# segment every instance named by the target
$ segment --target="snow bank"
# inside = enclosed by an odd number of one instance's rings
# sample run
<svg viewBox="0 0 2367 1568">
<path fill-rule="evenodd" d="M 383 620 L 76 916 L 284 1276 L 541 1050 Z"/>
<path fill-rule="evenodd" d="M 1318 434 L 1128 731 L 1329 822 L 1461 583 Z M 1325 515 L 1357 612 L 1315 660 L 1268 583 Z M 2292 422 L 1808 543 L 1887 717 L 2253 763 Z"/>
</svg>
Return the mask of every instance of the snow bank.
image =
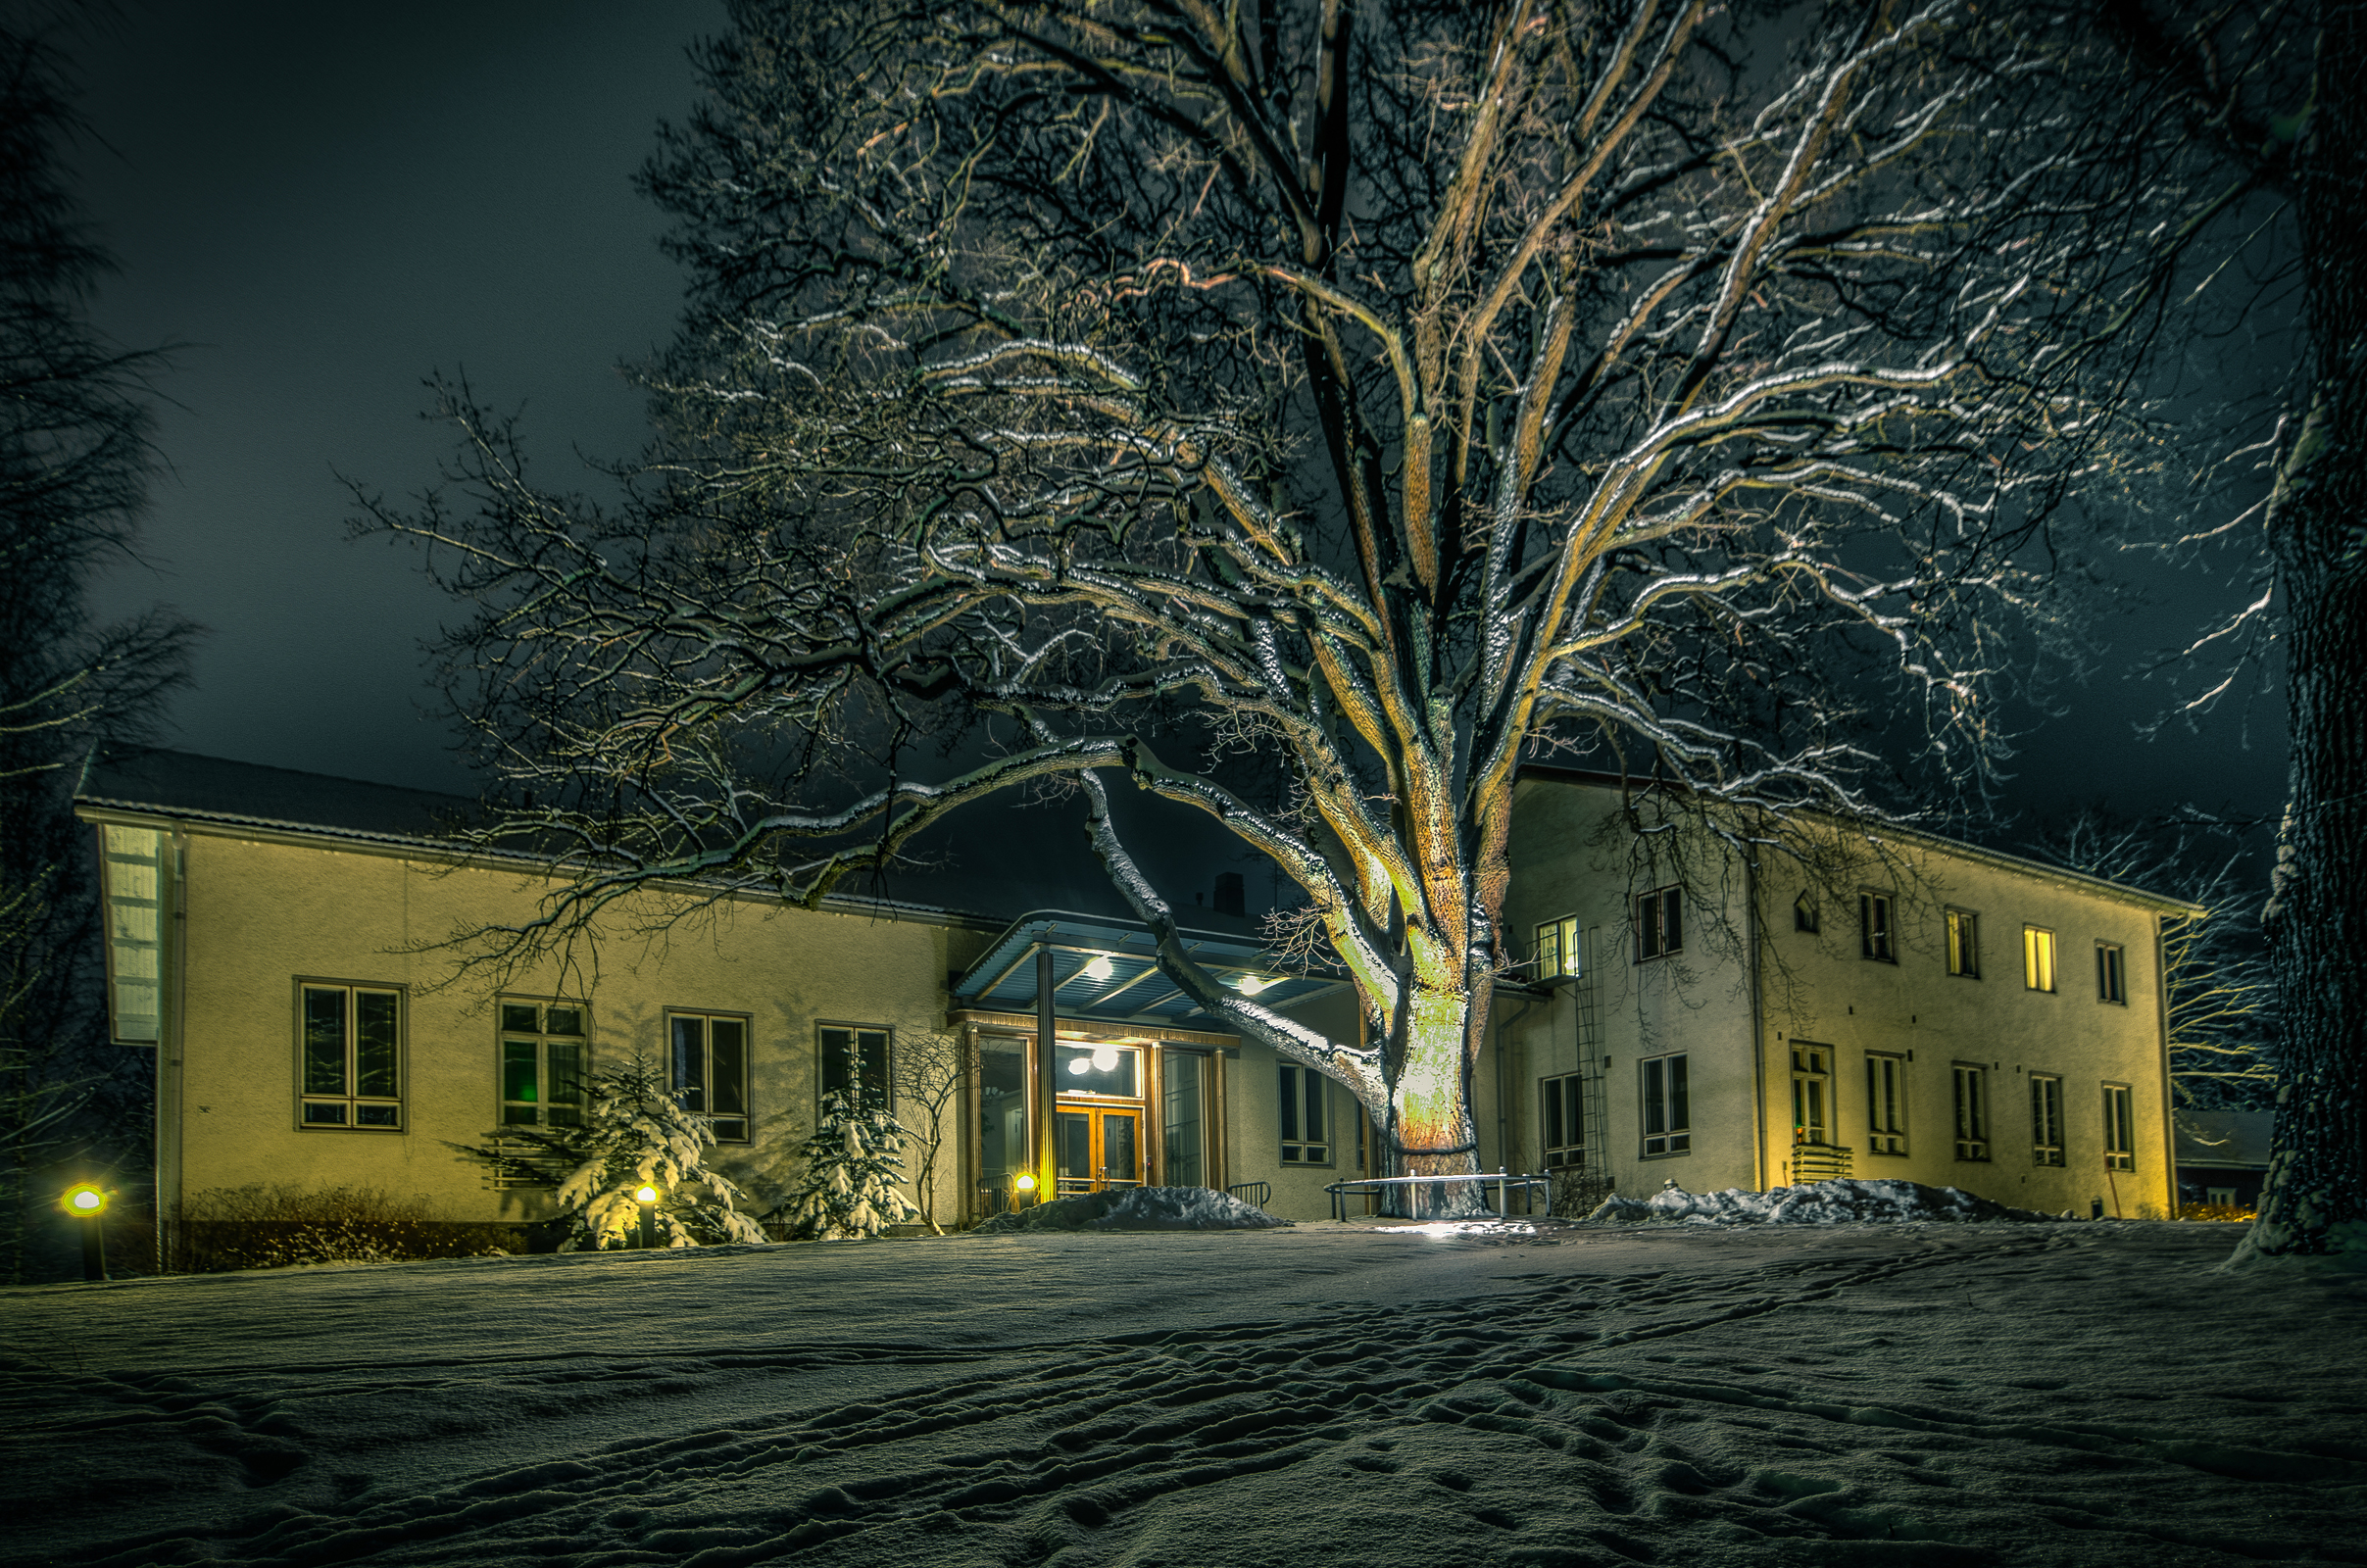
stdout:
<svg viewBox="0 0 2367 1568">
<path fill-rule="evenodd" d="M 1226 1194 L 1197 1187 L 1150 1187 L 1076 1196 L 995 1216 L 977 1227 L 976 1234 L 995 1234 L 1030 1230 L 1210 1230 L 1274 1228 L 1292 1224 Z"/>
<path fill-rule="evenodd" d="M 1953 1188 L 1936 1188 L 1904 1180 L 1831 1180 L 1809 1185 L 1780 1187 L 1764 1192 L 1735 1189 L 1697 1195 L 1672 1186 L 1646 1200 L 1612 1196 L 1588 1216 L 1588 1223 L 1800 1224 L 1945 1222 L 2052 1221 L 2060 1216 L 2004 1205 Z"/>
</svg>

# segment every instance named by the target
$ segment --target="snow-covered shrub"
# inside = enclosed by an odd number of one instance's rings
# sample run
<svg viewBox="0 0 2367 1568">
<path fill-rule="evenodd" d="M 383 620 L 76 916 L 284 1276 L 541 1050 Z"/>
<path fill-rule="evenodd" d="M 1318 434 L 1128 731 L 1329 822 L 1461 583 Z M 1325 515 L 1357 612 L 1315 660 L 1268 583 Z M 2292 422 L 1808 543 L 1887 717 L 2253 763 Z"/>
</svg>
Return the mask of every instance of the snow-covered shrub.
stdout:
<svg viewBox="0 0 2367 1568">
<path fill-rule="evenodd" d="M 855 1095 L 837 1091 L 827 1097 L 818 1127 L 803 1146 L 804 1171 L 799 1185 L 785 1198 L 780 1210 L 798 1239 L 829 1241 L 873 1237 L 920 1212 L 897 1188 L 903 1177 L 905 1131 L 884 1108 L 864 1104 L 859 1087 Z"/>
<path fill-rule="evenodd" d="M 292 1183 L 257 1184 L 193 1192 L 186 1200 L 173 1267 L 185 1272 L 216 1272 L 333 1263 L 386 1262 L 429 1258 L 499 1255 L 523 1247 L 523 1234 L 515 1228 L 440 1220 L 428 1197 L 399 1198 L 368 1185 L 318 1189 Z"/>
<path fill-rule="evenodd" d="M 512 1178 L 557 1178 L 557 1203 L 571 1223 L 560 1250 L 638 1246 L 640 1209 L 633 1193 L 645 1184 L 658 1190 L 654 1216 L 661 1246 L 674 1248 L 765 1241 L 756 1221 L 733 1206 L 744 1195 L 732 1181 L 704 1167 L 705 1151 L 715 1143 L 710 1118 L 682 1109 L 658 1064 L 638 1059 L 597 1072 L 586 1086 L 586 1106 L 581 1126 L 504 1127 L 487 1146 L 449 1146 Z"/>
</svg>

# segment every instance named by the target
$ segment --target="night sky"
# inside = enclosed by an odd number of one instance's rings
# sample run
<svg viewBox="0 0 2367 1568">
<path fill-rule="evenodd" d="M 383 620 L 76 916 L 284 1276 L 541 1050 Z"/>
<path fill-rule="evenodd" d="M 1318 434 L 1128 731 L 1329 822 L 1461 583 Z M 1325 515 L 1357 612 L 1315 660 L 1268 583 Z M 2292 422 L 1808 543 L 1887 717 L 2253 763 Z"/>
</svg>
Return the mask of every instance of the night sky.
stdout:
<svg viewBox="0 0 2367 1568">
<path fill-rule="evenodd" d="M 659 120 L 683 118 L 696 91 L 684 45 L 722 23 L 716 3 L 511 0 L 495 7 L 427 1 L 395 8 L 192 3 L 131 8 L 115 34 L 82 48 L 86 115 L 106 144 L 83 155 L 88 208 L 123 265 L 97 304 L 101 326 L 126 345 L 183 343 L 164 378 L 159 442 L 172 468 L 156 483 L 146 568 L 119 572 L 101 588 L 108 612 L 163 598 L 211 628 L 170 742 L 204 755 L 473 794 L 453 759 L 418 647 L 452 608 L 425 585 L 408 549 L 346 540 L 343 474 L 396 496 L 430 485 L 447 435 L 418 419 L 427 373 L 465 371 L 489 404 L 519 409 L 545 483 L 562 488 L 586 479 L 573 455 L 624 456 L 640 445 L 641 406 L 615 368 L 659 347 L 672 331 L 681 280 L 655 245 L 661 219 L 630 188 Z M 2051 719 L 2033 710 L 2009 803 L 2028 818 L 2099 798 L 2138 813 L 2181 803 L 2272 817 L 2284 794 L 2281 704 L 2232 705 L 2195 736 L 2175 729 L 2147 746 L 2133 733 L 2170 695 L 2121 672 L 2147 650 L 2184 640 L 2237 591 L 2207 572 L 2150 578 L 2155 607 L 2110 618 L 2111 650 L 2096 682 L 2056 693 L 2071 711 Z"/>
</svg>

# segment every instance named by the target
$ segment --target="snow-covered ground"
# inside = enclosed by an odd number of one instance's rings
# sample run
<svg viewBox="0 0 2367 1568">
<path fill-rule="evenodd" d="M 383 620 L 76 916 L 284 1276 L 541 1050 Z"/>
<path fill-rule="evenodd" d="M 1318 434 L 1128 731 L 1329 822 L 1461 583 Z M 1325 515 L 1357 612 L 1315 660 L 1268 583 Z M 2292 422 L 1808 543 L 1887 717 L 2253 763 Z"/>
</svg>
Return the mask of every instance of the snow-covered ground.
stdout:
<svg viewBox="0 0 2367 1568">
<path fill-rule="evenodd" d="M 1629 1564 L 2210 1564 L 2367 1561 L 2367 1281 L 2295 1266 L 2221 1275 L 2233 1227 L 2086 1223 L 1542 1227 L 1502 1235 L 1440 1235 L 1334 1223 L 1242 1232 L 1061 1233 L 318 1269 L 0 1292 L 7 1494 L 0 1561 L 87 1565 L 391 1563 L 628 1565 L 1169 1565 L 1175 1568 Z"/>
</svg>

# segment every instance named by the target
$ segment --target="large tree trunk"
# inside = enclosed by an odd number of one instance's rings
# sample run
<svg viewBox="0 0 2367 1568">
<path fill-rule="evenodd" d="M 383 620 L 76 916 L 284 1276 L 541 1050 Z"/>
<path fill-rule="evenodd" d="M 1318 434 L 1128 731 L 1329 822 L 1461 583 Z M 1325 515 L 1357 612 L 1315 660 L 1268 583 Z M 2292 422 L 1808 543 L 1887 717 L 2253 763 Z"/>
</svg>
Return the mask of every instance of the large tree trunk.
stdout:
<svg viewBox="0 0 2367 1568">
<path fill-rule="evenodd" d="M 2367 1259 L 2367 704 L 2359 699 L 2367 667 L 2367 8 L 2323 0 L 2314 114 L 2300 161 L 2299 199 L 2311 380 L 2307 411 L 2281 466 L 2269 519 L 2289 622 L 2290 797 L 2266 919 L 2284 1009 L 2282 1070 L 2272 1159 L 2247 1250 L 2260 1252 L 2347 1253 Z"/>
<path fill-rule="evenodd" d="M 1419 1177 L 1476 1173 L 1478 1164 L 1476 1125 L 1471 1106 L 1470 1038 L 1485 1027 L 1483 993 L 1416 993 L 1402 1050 L 1395 1054 L 1396 1071 L 1388 1087 L 1388 1142 L 1401 1176 Z M 1384 1205 L 1384 1211 L 1421 1219 L 1449 1218 L 1476 1213 L 1486 1207 L 1480 1182 L 1416 1182 L 1390 1196 L 1399 1202 Z"/>
</svg>

